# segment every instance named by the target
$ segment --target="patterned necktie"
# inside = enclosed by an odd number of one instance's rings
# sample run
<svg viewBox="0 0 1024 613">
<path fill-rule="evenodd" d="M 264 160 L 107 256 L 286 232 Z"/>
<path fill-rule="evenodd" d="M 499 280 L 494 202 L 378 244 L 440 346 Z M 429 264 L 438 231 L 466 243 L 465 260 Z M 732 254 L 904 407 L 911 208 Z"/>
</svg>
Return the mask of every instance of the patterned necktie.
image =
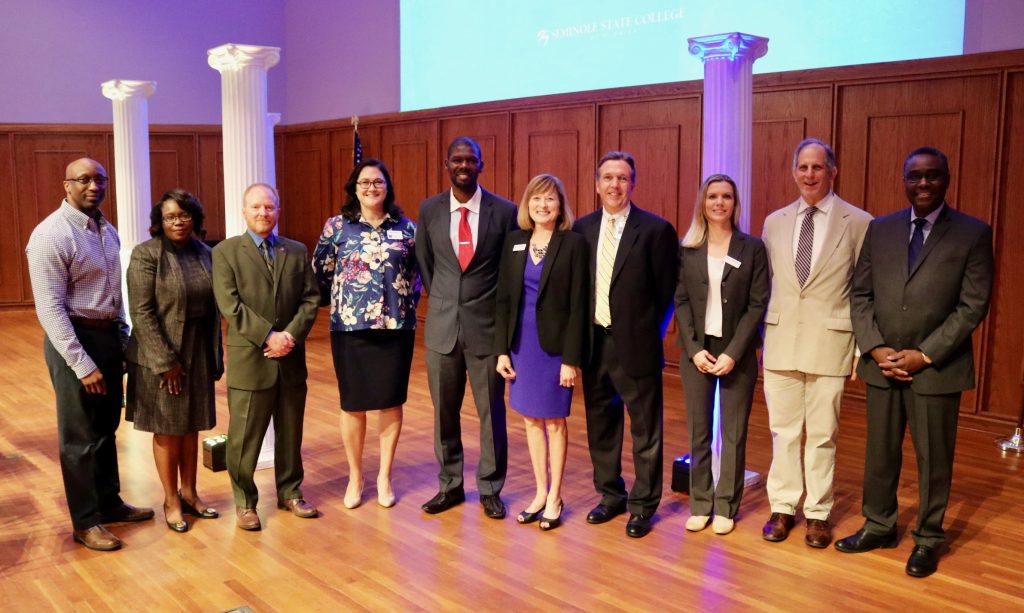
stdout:
<svg viewBox="0 0 1024 613">
<path fill-rule="evenodd" d="M 926 218 L 916 218 L 913 220 L 914 230 L 908 248 L 908 272 L 913 270 L 923 248 L 925 240 L 924 233 L 924 227 L 927 222 Z"/>
<path fill-rule="evenodd" d="M 611 319 L 609 295 L 610 291 L 610 285 L 618 243 L 618 239 L 616 235 L 616 217 L 609 217 L 606 223 L 605 234 L 602 241 L 598 260 L 595 295 L 596 300 L 595 311 L 595 322 L 602 326 L 611 327 Z"/>
<path fill-rule="evenodd" d="M 811 205 L 806 209 L 804 218 L 801 225 L 795 261 L 795 270 L 800 286 L 804 286 L 811 270 L 814 234 L 814 224 L 813 217 L 818 211 L 817 206 Z"/>
<path fill-rule="evenodd" d="M 466 271 L 473 257 L 474 253 L 471 228 L 468 217 L 469 211 L 468 207 L 460 207 L 461 218 L 458 228 L 458 258 L 462 271 Z"/>
<path fill-rule="evenodd" d="M 273 258 L 270 252 L 269 240 L 266 239 L 260 243 L 259 249 L 260 253 L 263 258 L 268 269 L 273 274 L 274 267 L 274 263 Z"/>
</svg>

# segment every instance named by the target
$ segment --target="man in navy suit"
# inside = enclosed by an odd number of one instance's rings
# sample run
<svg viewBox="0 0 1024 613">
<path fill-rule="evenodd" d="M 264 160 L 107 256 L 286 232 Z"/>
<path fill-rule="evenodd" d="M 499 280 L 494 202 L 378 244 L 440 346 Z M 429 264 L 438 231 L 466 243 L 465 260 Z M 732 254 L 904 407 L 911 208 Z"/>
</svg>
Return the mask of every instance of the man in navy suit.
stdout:
<svg viewBox="0 0 1024 613">
<path fill-rule="evenodd" d="M 593 350 L 582 370 L 589 447 L 594 469 L 594 483 L 602 501 L 586 516 L 589 524 L 602 524 L 629 509 L 626 534 L 637 539 L 648 534 L 661 497 L 663 469 L 663 335 L 671 310 L 678 268 L 678 237 L 671 223 L 641 209 L 630 201 L 636 182 L 635 160 L 627 152 L 610 151 L 601 158 L 596 175 L 596 189 L 602 208 L 579 219 L 573 228 L 588 240 L 593 274 Z M 630 415 L 636 478 L 628 495 L 620 472 L 625 409 Z"/>
<path fill-rule="evenodd" d="M 438 493 L 421 508 L 434 515 L 465 501 L 460 413 L 468 376 L 480 422 L 480 460 L 475 473 L 481 504 L 488 518 L 503 519 L 507 510 L 499 496 L 507 471 L 507 440 L 504 398 L 504 381 L 497 371 L 493 346 L 496 289 L 501 250 L 506 234 L 516 228 L 516 208 L 512 203 L 481 188 L 477 180 L 484 167 L 478 143 L 467 137 L 458 137 L 449 145 L 445 165 L 451 181 L 452 189 L 430 197 L 420 204 L 417 226 L 416 253 L 425 292 L 429 295 L 424 337 L 428 383 L 435 411 L 435 454 L 440 465 Z"/>
<path fill-rule="evenodd" d="M 951 179 L 946 156 L 937 149 L 926 147 L 912 151 L 903 164 L 905 191 L 911 207 L 870 222 L 854 274 L 851 305 L 855 338 L 863 354 L 857 370 L 867 385 L 867 436 L 862 511 L 866 521 L 858 533 L 836 542 L 836 549 L 851 554 L 896 546 L 898 510 L 897 497 L 904 434 L 908 423 L 917 456 L 920 504 L 913 536 L 915 546 L 905 568 L 908 575 L 924 578 L 937 570 L 939 549 L 945 539 L 942 523 L 949 496 L 961 392 L 975 386 L 971 334 L 988 313 L 993 274 L 992 231 L 988 224 L 951 208 L 944 200 Z"/>
</svg>

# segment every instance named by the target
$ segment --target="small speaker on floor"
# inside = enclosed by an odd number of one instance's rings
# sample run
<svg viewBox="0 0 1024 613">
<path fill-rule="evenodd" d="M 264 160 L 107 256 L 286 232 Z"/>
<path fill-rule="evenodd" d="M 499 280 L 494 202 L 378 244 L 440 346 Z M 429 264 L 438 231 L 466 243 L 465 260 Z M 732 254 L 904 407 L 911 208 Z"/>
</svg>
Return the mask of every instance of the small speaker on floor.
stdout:
<svg viewBox="0 0 1024 613">
<path fill-rule="evenodd" d="M 671 489 L 676 492 L 685 493 L 689 494 L 690 458 L 690 454 L 685 455 L 677 458 L 673 461 L 673 465 L 671 485 Z"/>
</svg>

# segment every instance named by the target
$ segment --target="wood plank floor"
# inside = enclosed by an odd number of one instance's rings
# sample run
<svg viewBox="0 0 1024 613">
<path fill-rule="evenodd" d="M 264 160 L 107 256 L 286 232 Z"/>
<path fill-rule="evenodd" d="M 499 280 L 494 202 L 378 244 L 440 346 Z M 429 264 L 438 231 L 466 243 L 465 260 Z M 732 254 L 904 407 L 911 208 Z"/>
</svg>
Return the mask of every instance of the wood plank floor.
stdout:
<svg viewBox="0 0 1024 613">
<path fill-rule="evenodd" d="M 372 483 L 365 490 L 363 507 L 344 509 L 345 464 L 338 426 L 337 392 L 324 316 L 311 334 L 308 362 L 311 376 L 305 431 L 305 495 L 323 511 L 320 519 L 302 520 L 275 509 L 272 471 L 260 471 L 262 533 L 248 533 L 235 529 L 227 474 L 200 469 L 200 492 L 226 515 L 218 520 L 197 520 L 184 536 L 165 529 L 159 509 L 155 522 L 112 527 L 127 543 L 116 553 L 92 552 L 72 542 L 57 456 L 53 395 L 41 352 L 42 333 L 31 311 L 0 312 L 0 589 L 3 607 L 14 610 L 109 611 L 219 611 L 246 605 L 256 611 L 443 610 L 719 611 L 724 610 L 1024 610 L 1024 458 L 1001 454 L 991 441 L 1006 432 L 961 430 L 952 498 L 945 522 L 951 539 L 937 575 L 924 580 L 909 579 L 902 570 L 912 545 L 907 528 L 916 514 L 916 469 L 908 440 L 900 493 L 902 537 L 898 548 L 853 556 L 805 547 L 799 527 L 788 541 L 772 545 L 760 539 L 760 527 L 770 512 L 763 485 L 748 489 L 733 535 L 686 534 L 687 498 L 668 490 L 670 458 L 685 452 L 686 438 L 678 376 L 666 372 L 666 490 L 653 533 L 640 541 L 624 536 L 624 517 L 603 526 L 587 526 L 584 517 L 595 501 L 580 397 L 572 409 L 563 527 L 549 533 L 482 515 L 472 478 L 478 451 L 474 435 L 478 425 L 468 400 L 463 413 L 468 503 L 438 516 L 425 516 L 418 507 L 436 491 L 436 466 L 432 450 L 432 412 L 425 381 L 422 348 L 418 348 L 393 481 L 400 500 L 392 510 L 377 507 Z M 863 407 L 850 406 L 843 413 L 836 484 L 835 531 L 840 537 L 858 529 L 864 429 Z M 127 502 L 160 508 L 162 497 L 151 454 L 151 437 L 122 424 L 118 438 L 122 491 Z M 532 478 L 521 420 L 509 410 L 510 470 L 503 497 L 515 514 L 532 498 Z M 765 475 L 772 457 L 763 398 L 759 392 L 750 425 L 748 467 Z M 373 419 L 366 452 L 370 481 L 378 465 Z M 224 386 L 218 385 L 218 432 L 226 431 L 227 415 Z M 633 470 L 627 453 L 623 465 L 628 484 Z"/>
</svg>

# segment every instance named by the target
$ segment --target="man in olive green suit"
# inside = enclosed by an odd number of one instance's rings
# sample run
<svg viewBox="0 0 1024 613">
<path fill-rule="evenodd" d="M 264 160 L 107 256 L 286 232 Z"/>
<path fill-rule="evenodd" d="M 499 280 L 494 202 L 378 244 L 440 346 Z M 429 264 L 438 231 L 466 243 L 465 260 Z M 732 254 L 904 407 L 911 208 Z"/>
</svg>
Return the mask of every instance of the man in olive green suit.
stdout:
<svg viewBox="0 0 1024 613">
<path fill-rule="evenodd" d="M 227 452 L 227 466 L 234 493 L 238 528 L 257 531 L 262 527 L 255 509 L 259 494 L 253 478 L 261 445 L 271 419 L 277 433 L 274 464 L 279 508 L 305 518 L 318 516 L 316 508 L 303 499 L 300 488 L 303 477 L 301 443 L 307 386 L 304 341 L 316 318 L 319 298 L 307 249 L 302 243 L 272 234 L 279 217 L 280 198 L 273 186 L 258 183 L 247 188 L 243 197 L 243 213 L 248 229 L 246 233 L 223 241 L 213 249 L 214 291 L 218 307 L 228 324 L 227 347 L 227 382 L 230 419 Z"/>
</svg>

